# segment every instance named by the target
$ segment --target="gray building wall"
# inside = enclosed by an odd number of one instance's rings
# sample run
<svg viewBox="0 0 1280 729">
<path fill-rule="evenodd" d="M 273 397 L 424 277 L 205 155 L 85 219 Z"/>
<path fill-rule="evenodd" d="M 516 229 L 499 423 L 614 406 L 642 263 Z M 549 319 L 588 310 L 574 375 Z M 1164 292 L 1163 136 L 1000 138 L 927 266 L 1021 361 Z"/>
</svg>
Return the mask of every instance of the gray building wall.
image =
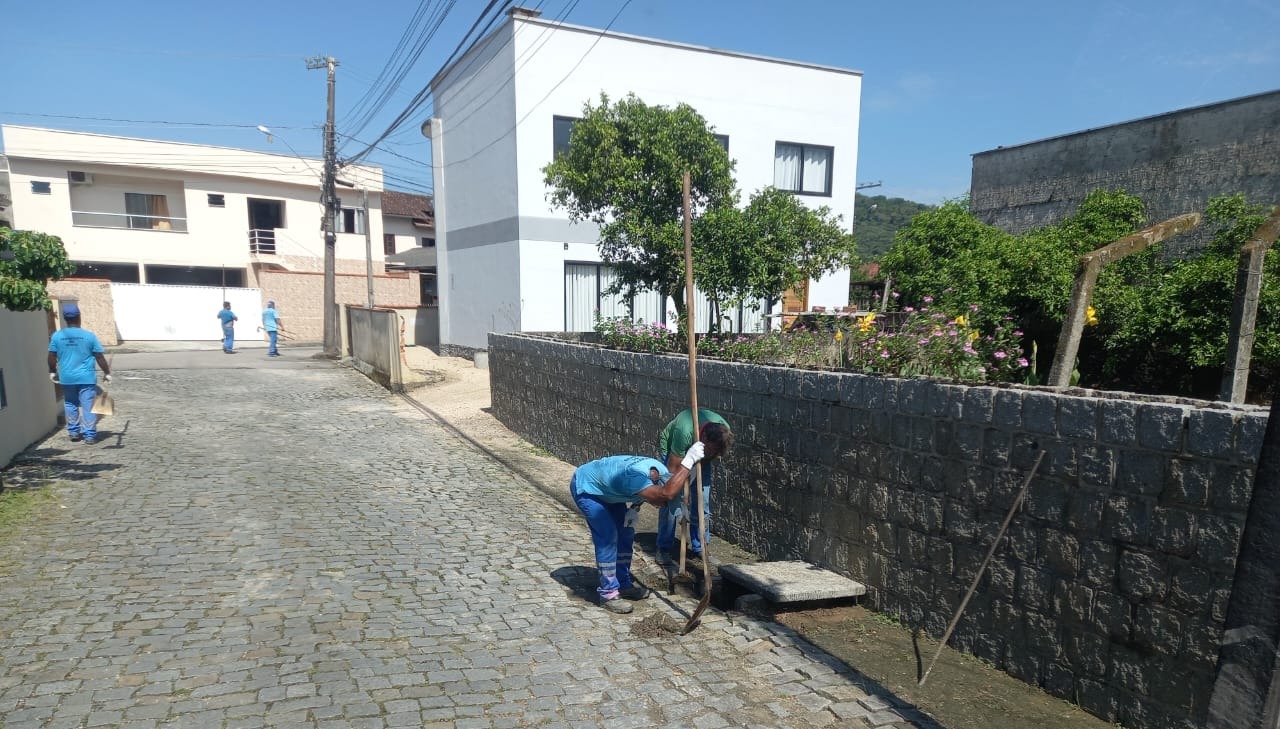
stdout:
<svg viewBox="0 0 1280 729">
<path fill-rule="evenodd" d="M 1218 195 L 1243 192 L 1250 201 L 1267 205 L 1280 204 L 1280 90 L 974 154 L 969 208 L 980 220 L 1015 233 L 1057 222 L 1074 213 L 1089 192 L 1098 189 L 1122 189 L 1141 198 L 1147 205 L 1147 217 L 1152 224 L 1186 212 L 1203 212 L 1207 200 Z"/>
<path fill-rule="evenodd" d="M 1111 394 L 947 385 L 937 382 L 704 361 L 699 364 L 699 403 L 724 415 L 738 437 L 713 495 L 713 531 L 769 559 L 805 559 L 867 583 L 870 605 L 940 637 L 1040 448 L 1047 452 L 1029 494 L 951 643 L 1105 719 L 1138 729 L 1200 726 L 1210 697 L 1236 556 L 1266 422 L 1266 411 L 1182 400 L 1124 399 Z M 661 426 L 688 403 L 687 361 L 682 357 L 635 354 L 548 338 L 490 334 L 489 359 L 494 414 L 514 432 L 575 464 L 620 451 L 652 455 Z"/>
</svg>

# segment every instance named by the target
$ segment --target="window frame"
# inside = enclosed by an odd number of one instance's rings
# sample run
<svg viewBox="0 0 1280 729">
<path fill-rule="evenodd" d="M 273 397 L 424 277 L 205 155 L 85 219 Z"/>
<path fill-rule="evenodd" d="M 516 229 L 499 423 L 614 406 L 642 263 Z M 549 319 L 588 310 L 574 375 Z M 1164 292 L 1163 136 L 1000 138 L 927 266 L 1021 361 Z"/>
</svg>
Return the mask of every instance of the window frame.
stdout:
<svg viewBox="0 0 1280 729">
<path fill-rule="evenodd" d="M 225 194 L 213 193 L 207 193 L 207 201 L 209 207 L 220 208 L 226 208 Z"/>
<path fill-rule="evenodd" d="M 436 248 L 436 238 L 433 236 L 420 236 L 420 243 L 419 247 L 426 248 Z"/>
<path fill-rule="evenodd" d="M 348 207 L 344 206 L 339 208 L 335 228 L 336 232 L 341 234 L 364 235 L 367 222 L 363 219 L 365 218 L 363 209 L 359 207 Z M 351 230 L 346 230 L 347 212 L 351 212 L 353 224 Z"/>
<path fill-rule="evenodd" d="M 775 140 L 774 164 L 777 164 L 779 145 L 786 145 L 800 148 L 800 175 L 798 185 L 800 189 L 789 189 L 776 186 L 776 174 L 775 175 L 775 188 L 792 194 L 828 198 L 833 196 L 834 146 L 804 143 L 782 140 Z M 824 182 L 825 192 L 817 192 L 805 191 L 804 170 L 805 166 L 804 161 L 807 150 L 826 150 L 828 154 L 826 177 Z"/>
<path fill-rule="evenodd" d="M 31 194 L 38 195 L 52 195 L 52 182 L 45 180 L 31 180 L 30 183 Z"/>
<path fill-rule="evenodd" d="M 383 239 L 384 256 L 396 254 L 396 237 L 394 233 L 385 233 L 384 231 Z"/>
<path fill-rule="evenodd" d="M 554 160 L 561 154 L 567 152 L 571 138 L 574 126 L 578 122 L 582 121 L 582 118 L 563 115 L 553 115 L 552 132 L 552 150 L 551 159 Z M 557 150 L 556 133 L 557 123 L 568 122 L 569 126 L 568 137 L 566 137 L 564 150 Z"/>
</svg>

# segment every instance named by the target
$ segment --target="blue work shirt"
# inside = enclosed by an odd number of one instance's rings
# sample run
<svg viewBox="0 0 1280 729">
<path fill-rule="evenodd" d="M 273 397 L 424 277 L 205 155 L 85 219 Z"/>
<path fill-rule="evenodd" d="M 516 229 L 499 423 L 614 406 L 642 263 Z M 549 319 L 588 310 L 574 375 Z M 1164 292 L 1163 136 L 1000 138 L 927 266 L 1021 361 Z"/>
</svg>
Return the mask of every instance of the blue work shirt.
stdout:
<svg viewBox="0 0 1280 729">
<path fill-rule="evenodd" d="M 68 326 L 54 333 L 50 340 L 48 351 L 57 355 L 59 383 L 66 385 L 96 385 L 95 354 L 102 354 L 104 350 L 99 340 L 94 333 L 81 328 Z"/>
<path fill-rule="evenodd" d="M 277 310 L 273 308 L 268 308 L 263 311 L 262 316 L 263 327 L 265 331 L 278 331 L 278 324 L 279 316 Z"/>
<path fill-rule="evenodd" d="M 233 321 L 237 318 L 231 310 L 223 309 L 218 312 L 218 316 L 224 328 L 232 326 Z"/>
<path fill-rule="evenodd" d="M 653 483 L 649 475 L 650 467 L 658 470 L 660 483 L 665 483 L 670 477 L 670 472 L 662 462 L 653 458 L 630 455 L 617 455 L 599 459 L 580 466 L 575 471 L 574 481 L 577 492 L 597 496 L 605 503 L 625 503 L 639 500 L 636 494 Z"/>
</svg>

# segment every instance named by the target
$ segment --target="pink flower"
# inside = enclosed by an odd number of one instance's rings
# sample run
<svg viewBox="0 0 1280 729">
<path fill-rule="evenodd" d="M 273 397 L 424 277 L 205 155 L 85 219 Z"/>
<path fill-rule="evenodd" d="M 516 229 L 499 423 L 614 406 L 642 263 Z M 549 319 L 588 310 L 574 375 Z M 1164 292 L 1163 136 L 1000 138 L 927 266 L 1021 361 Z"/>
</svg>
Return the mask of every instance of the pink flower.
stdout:
<svg viewBox="0 0 1280 729">
<path fill-rule="evenodd" d="M 892 292 L 892 294 L 891 294 L 893 298 L 899 298 L 900 294 L 897 292 Z"/>
<path fill-rule="evenodd" d="M 925 296 L 923 299 L 924 303 L 932 303 L 934 299 L 933 298 L 932 296 Z"/>
<path fill-rule="evenodd" d="M 889 358 L 889 354 L 886 350 L 882 350 L 880 353 L 880 358 L 885 359 Z"/>
<path fill-rule="evenodd" d="M 1024 335 L 1023 331 L 1019 330 L 1014 330 L 1012 335 L 1020 337 Z"/>
<path fill-rule="evenodd" d="M 1008 354 L 1003 351 L 996 351 L 993 356 L 997 359 L 1003 360 L 1008 357 Z"/>
<path fill-rule="evenodd" d="M 975 312 L 979 310 L 979 306 L 977 304 L 973 304 L 969 307 L 971 311 L 975 311 Z"/>
<path fill-rule="evenodd" d="M 904 307 L 904 311 L 907 312 L 913 312 L 915 311 L 914 307 Z"/>
<path fill-rule="evenodd" d="M 928 339 L 919 339 L 917 343 L 921 345 L 926 345 L 928 344 L 930 340 Z"/>
<path fill-rule="evenodd" d="M 1025 367 L 1029 366 L 1029 361 L 1025 358 L 1019 358 L 1016 363 L 1021 367 Z"/>
</svg>

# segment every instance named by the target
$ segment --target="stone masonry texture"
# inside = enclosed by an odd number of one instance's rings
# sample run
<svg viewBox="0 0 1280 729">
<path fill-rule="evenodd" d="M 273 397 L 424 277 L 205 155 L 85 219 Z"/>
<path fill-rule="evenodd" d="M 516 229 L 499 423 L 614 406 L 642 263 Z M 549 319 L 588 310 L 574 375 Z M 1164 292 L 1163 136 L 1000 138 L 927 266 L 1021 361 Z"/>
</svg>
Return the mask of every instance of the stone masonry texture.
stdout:
<svg viewBox="0 0 1280 729">
<path fill-rule="evenodd" d="M 1190 401 L 1128 400 L 1115 393 L 959 386 L 930 381 L 764 367 L 706 360 L 699 363 L 699 404 L 725 415 L 736 432 L 736 446 L 716 477 L 711 529 L 768 559 L 804 559 L 867 584 L 869 605 L 940 637 L 1040 449 L 1046 453 L 1026 498 L 957 629 L 951 643 L 1099 716 L 1138 729 L 1192 728 L 1202 723 L 1211 693 L 1221 631 L 1265 423 L 1266 411 Z M 547 337 L 491 334 L 489 359 L 494 412 L 508 427 L 566 460 L 581 462 L 611 452 L 653 453 L 661 426 L 688 403 L 688 363 L 684 357 L 629 353 Z"/>
<path fill-rule="evenodd" d="M 53 299 L 65 301 L 76 300 L 82 311 L 82 326 L 97 335 L 103 346 L 113 346 L 119 344 L 118 332 L 116 326 L 110 281 L 93 279 L 64 279 L 48 284 L 48 295 Z"/>
<path fill-rule="evenodd" d="M 163 369 L 152 354 L 119 355 L 114 387 L 118 416 L 104 420 L 97 445 L 70 444 L 63 432 L 47 438 L 6 475 L 6 484 L 46 480 L 58 506 L 5 537 L 0 552 L 0 723 L 7 729 L 56 729 L 65 727 L 386 729 L 710 727 L 937 727 L 930 720 L 783 627 L 713 610 L 690 636 L 638 637 L 632 625 L 657 611 L 677 617 L 659 598 L 644 601 L 631 616 L 615 616 L 586 601 L 596 583 L 589 534 L 582 519 L 359 374 L 290 350 L 280 360 L 227 358 L 219 352 L 200 353 L 195 367 Z"/>
<path fill-rule="evenodd" d="M 1210 197 L 1243 192 L 1250 201 L 1268 206 L 1280 203 L 1280 126 L 1274 122 L 1280 115 L 1280 90 L 979 153 L 973 159 L 970 210 L 985 222 L 1015 233 L 1058 222 L 1073 214 L 1089 192 L 1098 189 L 1122 189 L 1143 199 L 1149 225 L 1188 212 L 1203 212 Z M 1204 234 L 1198 231 L 1183 236 L 1200 241 Z"/>
</svg>

